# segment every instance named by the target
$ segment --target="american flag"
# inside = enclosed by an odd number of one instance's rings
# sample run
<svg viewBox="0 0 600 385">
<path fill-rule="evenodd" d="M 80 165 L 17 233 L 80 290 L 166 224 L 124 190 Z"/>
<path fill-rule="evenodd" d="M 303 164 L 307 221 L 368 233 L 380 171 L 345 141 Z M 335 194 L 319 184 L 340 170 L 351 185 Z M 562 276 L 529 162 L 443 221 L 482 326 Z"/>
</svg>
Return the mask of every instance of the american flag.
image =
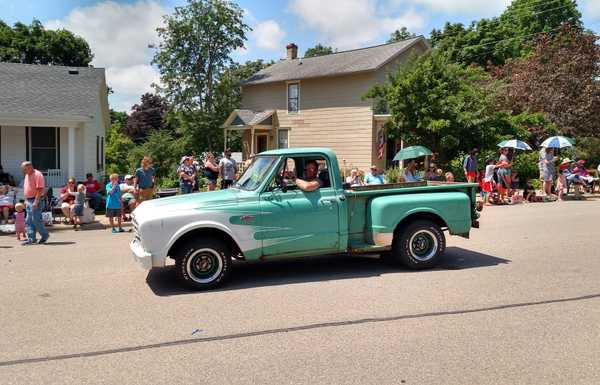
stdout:
<svg viewBox="0 0 600 385">
<path fill-rule="evenodd" d="M 385 138 L 384 131 L 382 128 L 378 133 L 378 159 L 383 159 L 385 151 Z"/>
</svg>

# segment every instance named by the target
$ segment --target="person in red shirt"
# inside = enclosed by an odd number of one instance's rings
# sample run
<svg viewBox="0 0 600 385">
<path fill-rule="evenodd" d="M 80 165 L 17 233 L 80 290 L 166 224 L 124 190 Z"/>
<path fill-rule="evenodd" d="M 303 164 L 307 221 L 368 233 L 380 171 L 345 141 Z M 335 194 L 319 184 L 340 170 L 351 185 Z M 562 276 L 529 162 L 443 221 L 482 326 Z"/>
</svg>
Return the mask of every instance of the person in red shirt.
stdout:
<svg viewBox="0 0 600 385">
<path fill-rule="evenodd" d="M 24 192 L 26 208 L 26 226 L 28 238 L 22 245 L 29 245 L 37 243 L 43 244 L 47 242 L 49 235 L 43 223 L 42 216 L 42 212 L 44 208 L 45 202 L 44 196 L 45 192 L 45 183 L 43 174 L 34 168 L 31 162 L 26 161 L 21 164 L 21 168 L 24 175 Z M 40 234 L 41 238 L 38 243 L 36 239 L 36 233 Z"/>
<path fill-rule="evenodd" d="M 90 207 L 96 210 L 101 206 L 102 202 L 102 196 L 100 193 L 101 186 L 99 182 L 94 178 L 92 173 L 86 173 L 86 181 L 83 183 L 86 188 L 86 196 L 89 200 Z"/>
</svg>

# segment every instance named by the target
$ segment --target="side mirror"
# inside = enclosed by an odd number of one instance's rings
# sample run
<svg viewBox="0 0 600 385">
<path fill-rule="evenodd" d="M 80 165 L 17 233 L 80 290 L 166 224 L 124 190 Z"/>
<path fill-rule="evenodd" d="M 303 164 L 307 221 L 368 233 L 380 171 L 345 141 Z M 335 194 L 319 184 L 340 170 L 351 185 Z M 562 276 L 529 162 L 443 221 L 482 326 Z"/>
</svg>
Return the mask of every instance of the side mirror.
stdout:
<svg viewBox="0 0 600 385">
<path fill-rule="evenodd" d="M 279 188 L 281 192 L 285 193 L 288 191 L 287 184 L 285 181 L 285 179 L 281 176 L 278 175 L 276 178 L 276 184 L 277 188 Z"/>
</svg>

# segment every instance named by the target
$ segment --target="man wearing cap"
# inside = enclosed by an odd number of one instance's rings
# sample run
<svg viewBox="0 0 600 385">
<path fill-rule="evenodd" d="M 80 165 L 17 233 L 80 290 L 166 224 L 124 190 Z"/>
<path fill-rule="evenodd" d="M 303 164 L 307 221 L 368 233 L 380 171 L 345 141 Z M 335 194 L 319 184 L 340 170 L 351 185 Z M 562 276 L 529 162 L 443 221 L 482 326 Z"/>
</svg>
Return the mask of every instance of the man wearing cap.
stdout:
<svg viewBox="0 0 600 385">
<path fill-rule="evenodd" d="M 101 186 L 99 182 L 94 178 L 92 173 L 86 173 L 86 181 L 83 183 L 86 188 L 86 196 L 89 200 L 90 207 L 96 210 L 101 206 L 102 200 L 102 196 L 100 193 Z"/>
<path fill-rule="evenodd" d="M 370 173 L 365 176 L 365 184 L 368 185 L 378 185 L 385 184 L 384 176 L 379 172 L 377 166 L 373 164 L 370 168 Z"/>
<path fill-rule="evenodd" d="M 135 189 L 133 176 L 129 174 L 125 176 L 124 182 L 120 184 L 121 198 L 122 203 L 124 209 L 128 209 L 130 213 L 136 208 Z"/>
</svg>

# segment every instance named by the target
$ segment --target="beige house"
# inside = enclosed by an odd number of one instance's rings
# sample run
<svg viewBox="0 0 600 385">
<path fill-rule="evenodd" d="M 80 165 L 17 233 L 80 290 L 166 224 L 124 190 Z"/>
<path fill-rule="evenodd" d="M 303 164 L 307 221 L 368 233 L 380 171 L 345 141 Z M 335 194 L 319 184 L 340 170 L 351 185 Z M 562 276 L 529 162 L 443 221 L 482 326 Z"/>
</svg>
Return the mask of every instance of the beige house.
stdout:
<svg viewBox="0 0 600 385">
<path fill-rule="evenodd" d="M 394 43 L 347 51 L 311 58 L 298 58 L 296 44 L 287 45 L 287 58 L 258 72 L 244 83 L 242 91 L 242 109 L 233 111 L 223 125 L 226 137 L 233 131 L 242 131 L 243 154 L 245 159 L 250 153 L 258 153 L 270 149 L 292 147 L 331 147 L 336 153 L 341 167 L 357 167 L 366 171 L 372 163 L 384 168 L 396 151 L 396 143 L 386 139 L 383 127 L 390 115 L 376 115 L 373 110 L 373 101 L 362 98 L 373 85 L 384 82 L 388 73 L 393 72 L 412 55 L 422 54 L 428 50 L 428 45 L 423 36 Z"/>
<path fill-rule="evenodd" d="M 22 177 L 20 166 L 22 161 L 29 160 L 46 175 L 47 182 L 50 187 L 62 186 L 70 175 L 82 181 L 88 172 L 102 177 L 104 171 L 104 157 L 105 133 L 110 124 L 108 101 L 108 90 L 105 79 L 105 71 L 101 68 L 0 63 L 0 164 L 19 181 Z"/>
</svg>

